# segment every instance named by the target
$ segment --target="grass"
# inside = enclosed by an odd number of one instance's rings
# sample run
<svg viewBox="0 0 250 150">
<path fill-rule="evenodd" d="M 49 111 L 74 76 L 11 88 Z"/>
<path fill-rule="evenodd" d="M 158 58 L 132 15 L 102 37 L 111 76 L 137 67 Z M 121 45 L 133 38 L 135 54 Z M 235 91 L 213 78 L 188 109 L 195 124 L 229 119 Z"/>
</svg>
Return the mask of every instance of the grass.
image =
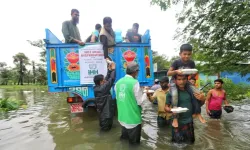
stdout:
<svg viewBox="0 0 250 150">
<path fill-rule="evenodd" d="M 14 90 L 25 89 L 41 89 L 46 90 L 47 89 L 47 85 L 0 85 L 0 89 L 10 89 Z"/>
</svg>

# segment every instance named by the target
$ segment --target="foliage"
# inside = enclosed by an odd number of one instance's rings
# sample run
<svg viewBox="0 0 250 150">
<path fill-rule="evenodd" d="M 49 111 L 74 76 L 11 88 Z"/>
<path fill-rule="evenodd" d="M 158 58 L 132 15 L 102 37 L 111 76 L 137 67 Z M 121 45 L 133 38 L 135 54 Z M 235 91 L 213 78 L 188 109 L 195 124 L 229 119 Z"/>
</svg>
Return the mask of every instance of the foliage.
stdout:
<svg viewBox="0 0 250 150">
<path fill-rule="evenodd" d="M 0 98 L 0 111 L 7 111 L 16 110 L 21 106 L 23 105 L 24 108 L 26 106 L 22 104 L 24 104 L 24 101 L 20 100 L 10 99 L 6 98 L 4 99 Z"/>
<path fill-rule="evenodd" d="M 177 19 L 179 24 L 185 25 L 185 28 L 178 28 L 176 38 L 182 39 L 183 41 L 192 43 L 196 49 L 194 51 L 195 55 L 195 59 L 203 62 L 202 66 L 200 71 L 210 73 L 214 73 L 222 71 L 236 71 L 241 73 L 241 75 L 244 75 L 250 71 L 250 65 L 238 65 L 238 63 L 244 63 L 248 62 L 250 55 L 249 51 L 250 47 L 249 43 L 250 41 L 250 1 L 244 0 L 210 0 L 212 1 L 204 0 L 153 0 L 150 2 L 154 5 L 159 5 L 163 11 L 165 10 L 172 6 L 172 5 L 183 4 L 183 8 L 182 12 L 177 15 Z"/>
<path fill-rule="evenodd" d="M 224 78 L 223 81 L 224 81 L 223 88 L 226 91 L 227 95 L 227 99 L 232 100 L 241 100 L 246 98 L 250 98 L 250 85 L 244 84 L 245 83 L 234 84 L 232 81 L 232 80 Z M 210 83 L 210 85 L 203 89 L 203 92 L 206 93 L 211 89 L 213 88 L 213 81 L 209 80 L 208 79 L 205 83 L 205 81 L 201 80 L 200 83 L 201 88 L 203 86 L 207 83 Z"/>
<path fill-rule="evenodd" d="M 173 61 L 174 60 L 178 57 L 177 56 L 173 57 L 170 59 L 165 55 L 163 54 L 164 55 L 159 55 L 157 51 L 153 51 L 153 63 L 157 63 L 157 70 L 159 71 L 163 70 L 167 70 L 169 69 L 171 64 Z"/>
<path fill-rule="evenodd" d="M 42 62 L 46 62 L 46 52 L 45 45 L 44 41 L 40 39 L 41 40 L 33 41 L 27 40 L 31 45 L 39 48 L 43 51 L 40 52 L 40 61 Z"/>
<path fill-rule="evenodd" d="M 24 84 L 23 86 L 13 85 L 0 85 L 0 89 L 16 90 L 20 90 L 23 89 L 28 90 L 31 89 L 29 90 L 36 89 L 40 89 L 44 91 L 47 90 L 47 86 L 41 85 L 30 85 Z"/>
<path fill-rule="evenodd" d="M 29 58 L 23 53 L 19 53 L 13 56 L 14 61 L 13 59 L 13 61 L 16 66 L 17 69 L 19 74 L 18 85 L 21 84 L 19 85 L 23 85 L 23 81 L 24 75 L 26 72 L 27 71 L 26 66 L 29 65 L 30 65 L 29 60 Z"/>
<path fill-rule="evenodd" d="M 33 46 L 40 48 L 42 51 L 40 53 L 40 61 L 43 63 L 38 63 L 35 65 L 39 68 L 36 69 L 34 68 L 35 64 L 34 62 L 33 67 L 33 75 L 38 82 L 43 85 L 47 84 L 47 76 L 45 63 L 46 61 L 46 51 L 45 44 L 43 40 L 32 41 L 28 40 L 29 43 Z"/>
</svg>

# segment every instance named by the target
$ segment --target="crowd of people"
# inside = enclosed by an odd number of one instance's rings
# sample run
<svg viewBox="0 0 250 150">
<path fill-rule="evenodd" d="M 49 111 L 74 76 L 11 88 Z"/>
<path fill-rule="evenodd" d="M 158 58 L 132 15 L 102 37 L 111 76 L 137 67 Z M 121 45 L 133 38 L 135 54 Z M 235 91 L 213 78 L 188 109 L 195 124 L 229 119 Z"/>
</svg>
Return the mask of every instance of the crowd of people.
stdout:
<svg viewBox="0 0 250 150">
<path fill-rule="evenodd" d="M 97 24 L 95 25 L 95 29 L 88 38 L 84 41 L 82 41 L 79 30 L 77 26 L 79 22 L 79 11 L 76 9 L 72 9 L 71 12 L 71 20 L 64 21 L 62 25 L 62 32 L 65 39 L 65 43 L 74 43 L 78 44 L 82 46 L 86 43 L 92 43 L 99 42 L 103 44 L 104 56 L 105 59 L 112 61 L 113 60 L 109 57 L 108 53 L 112 53 L 114 51 L 115 41 L 115 34 L 112 28 L 112 18 L 110 17 L 105 17 L 103 20 L 103 28 L 101 24 Z M 134 23 L 132 27 L 132 29 L 128 29 L 125 39 L 126 42 L 139 43 L 141 42 L 141 36 L 138 32 L 139 28 L 139 24 L 138 23 Z"/>
<path fill-rule="evenodd" d="M 116 95 L 116 101 L 112 100 L 112 96 L 110 91 L 115 81 L 115 70 L 116 66 L 114 62 L 108 64 L 108 72 L 106 77 L 103 75 L 95 75 L 94 80 L 95 85 L 94 88 L 95 102 L 99 116 L 99 123 L 101 130 L 108 131 L 112 129 L 115 105 L 117 105 L 118 115 L 118 120 L 121 126 L 121 140 L 128 140 L 131 145 L 136 145 L 140 144 L 142 123 L 142 109 L 146 94 L 146 100 L 153 102 L 157 100 L 158 106 L 158 113 L 157 122 L 159 127 L 172 126 L 172 141 L 179 143 L 192 143 L 195 141 L 194 126 L 193 118 L 198 118 L 201 123 L 206 123 L 206 121 L 201 114 L 201 106 L 206 105 L 206 112 L 211 118 L 220 119 L 222 112 L 222 107 L 223 101 L 227 108 L 227 112 L 231 112 L 234 110 L 230 107 L 226 97 L 226 93 L 223 89 L 223 79 L 216 79 L 214 82 L 215 86 L 206 95 L 196 87 L 195 86 L 196 79 L 194 78 L 195 74 L 186 75 L 182 71 L 182 69 L 190 69 L 195 68 L 195 64 L 193 60 L 191 60 L 192 52 L 192 46 L 189 44 L 184 44 L 180 47 L 179 58 L 172 63 L 166 76 L 163 77 L 159 80 L 155 80 L 155 84 L 150 88 L 154 90 L 154 94 L 147 92 L 144 94 L 137 78 L 140 70 L 138 64 L 134 62 L 127 63 L 126 75 L 117 81 L 114 87 Z M 115 36 L 112 27 L 112 19 L 106 16 L 103 20 L 103 28 L 100 24 L 96 24 L 95 29 L 85 42 L 82 41 L 77 26 L 76 26 L 79 20 L 79 11 L 73 8 L 71 12 L 72 19 L 63 23 L 62 31 L 65 38 L 65 42 L 70 43 L 76 43 L 83 46 L 87 42 L 101 42 L 103 45 L 105 59 L 112 59 L 108 57 L 108 52 L 111 51 L 115 44 Z M 141 42 L 141 35 L 138 34 L 139 24 L 135 23 L 132 28 L 128 32 L 126 36 L 126 42 Z M 171 110 L 178 107 L 187 108 L 187 112 L 177 113 L 173 113 Z M 168 76 L 171 76 L 170 81 Z"/>
</svg>

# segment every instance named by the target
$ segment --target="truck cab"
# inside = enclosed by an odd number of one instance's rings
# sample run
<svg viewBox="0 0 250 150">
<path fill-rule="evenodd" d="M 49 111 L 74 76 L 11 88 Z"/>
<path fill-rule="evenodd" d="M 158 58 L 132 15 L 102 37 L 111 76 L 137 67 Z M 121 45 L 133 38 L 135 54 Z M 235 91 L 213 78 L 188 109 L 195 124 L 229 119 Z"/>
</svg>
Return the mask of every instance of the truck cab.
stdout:
<svg viewBox="0 0 250 150">
<path fill-rule="evenodd" d="M 86 43 L 83 47 L 76 44 L 62 43 L 49 29 L 45 29 L 46 35 L 45 44 L 46 42 L 46 52 L 47 70 L 48 88 L 48 92 L 54 93 L 55 92 L 65 92 L 69 93 L 69 97 L 67 98 L 67 102 L 70 103 L 72 113 L 83 112 L 82 103 L 87 100 L 94 99 L 94 95 L 93 86 L 94 88 L 93 78 L 95 75 L 100 74 L 106 75 L 107 67 L 106 61 L 104 60 L 102 47 L 101 43 Z M 148 29 L 142 37 L 142 43 L 122 43 L 124 42 L 117 43 L 112 52 L 109 52 L 109 56 L 116 64 L 116 81 L 125 76 L 126 72 L 126 64 L 129 62 L 134 61 L 138 63 L 140 68 L 138 79 L 141 86 L 152 86 L 154 82 L 154 78 L 153 63 L 151 47 L 150 36 L 150 32 Z M 113 87 L 111 91 L 114 101 L 115 99 L 115 93 Z"/>
</svg>

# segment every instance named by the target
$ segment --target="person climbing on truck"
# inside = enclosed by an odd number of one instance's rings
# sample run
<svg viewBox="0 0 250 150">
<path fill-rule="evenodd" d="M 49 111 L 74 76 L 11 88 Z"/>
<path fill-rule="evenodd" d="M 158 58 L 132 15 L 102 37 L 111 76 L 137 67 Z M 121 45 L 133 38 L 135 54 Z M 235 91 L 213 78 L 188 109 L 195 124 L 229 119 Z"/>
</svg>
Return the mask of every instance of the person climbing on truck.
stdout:
<svg viewBox="0 0 250 150">
<path fill-rule="evenodd" d="M 81 40 L 80 33 L 78 28 L 77 25 L 79 22 L 79 11 L 76 9 L 72 9 L 71 11 L 71 15 L 72 19 L 68 21 L 64 21 L 62 25 L 62 32 L 65 39 L 65 43 L 76 43 L 80 45 L 84 45 L 85 43 L 82 41 Z"/>
<path fill-rule="evenodd" d="M 88 100 L 84 103 L 83 107 L 86 108 L 90 102 L 94 102 L 96 105 L 97 110 L 99 117 L 99 126 L 100 126 L 102 131 L 109 131 L 112 127 L 113 123 L 114 109 L 115 102 L 112 98 L 110 91 L 115 81 L 116 76 L 115 75 L 115 63 L 113 62 L 109 65 L 107 74 L 104 80 L 104 75 L 101 74 L 97 75 L 94 76 L 94 84 L 95 82 L 94 90 L 94 94 L 95 98 L 90 100 Z"/>
<path fill-rule="evenodd" d="M 115 44 L 115 34 L 112 28 L 112 19 L 109 17 L 105 17 L 103 20 L 103 27 L 100 32 L 100 42 L 103 44 L 104 56 L 105 59 L 108 60 L 112 61 L 113 60 L 109 57 L 109 53 L 113 53 Z"/>
<path fill-rule="evenodd" d="M 115 64 L 113 61 L 109 66 L 108 72 L 105 78 L 105 80 L 103 75 L 97 75 L 94 77 L 94 81 L 95 85 L 94 90 L 95 99 L 96 99 L 97 110 L 99 113 L 99 124 L 101 128 L 101 130 L 105 131 L 109 131 L 112 127 L 113 123 L 114 109 L 114 100 L 112 100 L 112 96 L 110 92 L 111 89 L 115 81 Z"/>
<path fill-rule="evenodd" d="M 195 64 L 193 60 L 190 59 L 192 54 L 192 46 L 189 44 L 183 44 L 180 48 L 180 54 L 179 52 L 180 58 L 180 59 L 175 60 L 172 64 L 167 74 L 169 76 L 179 75 L 183 75 L 181 69 L 191 69 L 195 68 Z M 204 104 L 205 98 L 203 94 L 201 93 L 195 93 L 193 92 L 191 87 L 192 85 L 188 82 L 187 87 L 188 85 L 188 89 L 190 89 L 195 96 L 195 98 L 197 99 L 192 99 L 193 109 L 193 117 L 198 117 L 201 122 L 204 123 L 206 122 L 204 118 L 201 115 L 201 109 L 200 107 Z M 172 99 L 172 103 L 173 107 L 177 107 L 178 105 L 178 99 L 179 97 L 175 82 L 174 82 L 173 78 L 171 78 L 170 85 L 170 92 Z M 172 124 L 174 127 L 178 127 L 178 114 L 173 114 L 174 119 Z M 197 97 L 199 97 L 199 99 L 196 98 Z"/>
<path fill-rule="evenodd" d="M 87 38 L 85 42 L 88 43 L 86 42 L 96 43 L 94 42 L 99 42 L 99 34 L 102 27 L 100 24 L 96 24 L 95 27 L 95 31 L 93 31 L 91 35 Z"/>
<path fill-rule="evenodd" d="M 139 28 L 139 24 L 138 23 L 134 23 L 132 27 L 132 29 L 130 29 L 127 31 L 126 38 L 125 37 L 126 42 L 137 43 L 141 43 L 141 36 L 138 32 Z"/>
</svg>

